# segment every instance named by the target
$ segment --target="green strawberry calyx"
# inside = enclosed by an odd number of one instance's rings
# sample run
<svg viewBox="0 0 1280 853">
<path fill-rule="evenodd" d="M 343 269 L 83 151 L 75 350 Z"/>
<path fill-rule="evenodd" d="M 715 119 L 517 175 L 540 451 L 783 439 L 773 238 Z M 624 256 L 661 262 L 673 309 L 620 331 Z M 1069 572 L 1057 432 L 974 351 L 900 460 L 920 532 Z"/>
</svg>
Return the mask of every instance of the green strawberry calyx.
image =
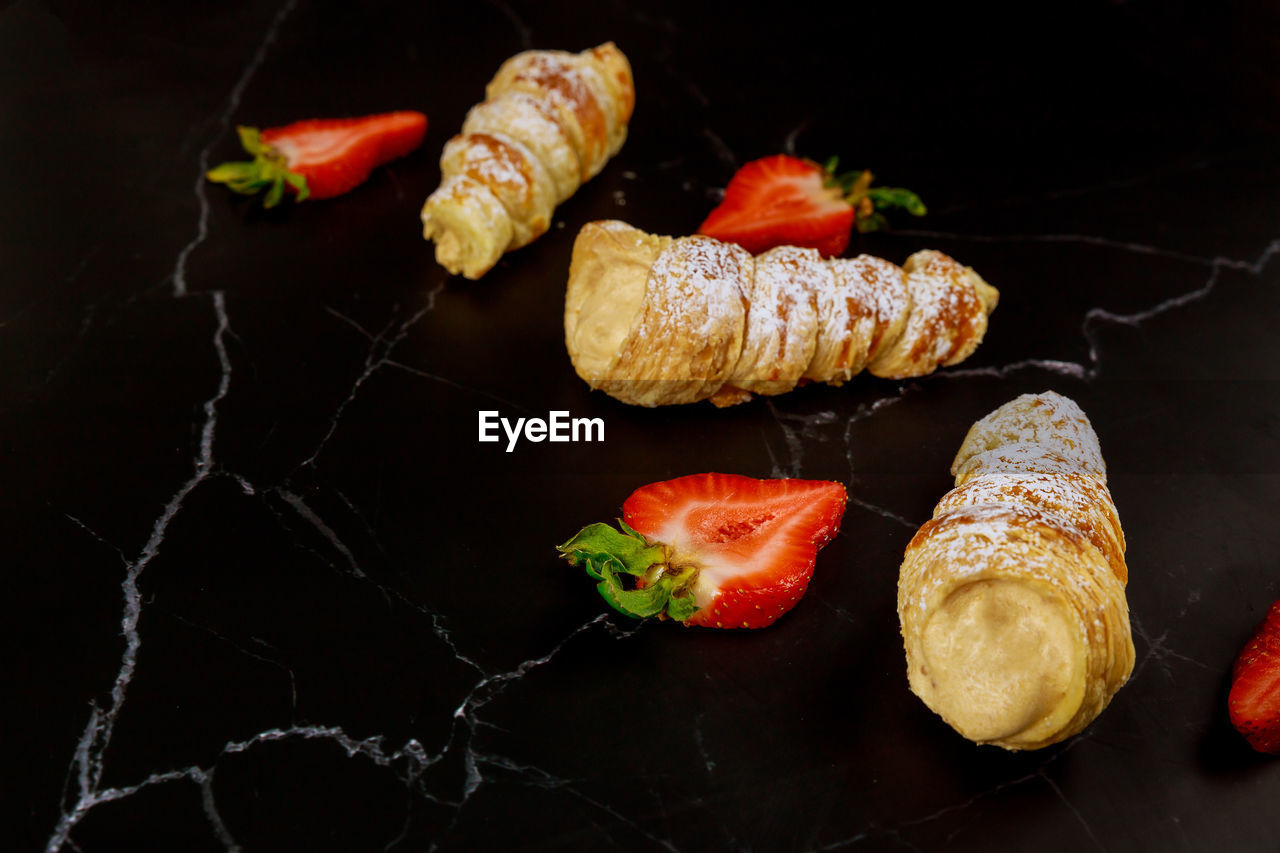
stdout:
<svg viewBox="0 0 1280 853">
<path fill-rule="evenodd" d="M 855 170 L 842 173 L 837 172 L 839 157 L 832 156 L 822 167 L 827 174 L 826 185 L 839 190 L 845 200 L 853 206 L 855 211 L 855 226 L 860 234 L 878 230 L 887 224 L 883 211 L 904 210 L 914 216 L 924 216 L 927 211 L 926 206 L 917 194 L 910 190 L 901 188 L 871 186 L 874 176 L 869 170 Z"/>
<path fill-rule="evenodd" d="M 652 543 L 619 518 L 619 530 L 606 523 L 591 524 L 557 549 L 571 565 L 583 567 L 589 576 L 598 581 L 597 589 L 606 602 L 622 613 L 637 618 L 659 617 L 683 621 L 691 617 L 698 608 L 691 589 L 698 573 L 697 567 L 672 565 L 670 548 L 661 543 Z M 643 581 L 644 585 L 628 587 L 622 583 L 626 574 Z"/>
<path fill-rule="evenodd" d="M 262 204 L 266 208 L 273 208 L 283 199 L 286 185 L 295 191 L 297 202 L 308 198 L 309 192 L 305 176 L 289 170 L 286 160 L 276 149 L 262 141 L 260 130 L 252 127 L 238 126 L 237 131 L 242 145 L 248 153 L 255 158 L 251 161 L 235 161 L 223 163 L 206 172 L 206 178 L 214 182 L 224 184 L 239 194 L 252 195 L 266 189 Z"/>
</svg>

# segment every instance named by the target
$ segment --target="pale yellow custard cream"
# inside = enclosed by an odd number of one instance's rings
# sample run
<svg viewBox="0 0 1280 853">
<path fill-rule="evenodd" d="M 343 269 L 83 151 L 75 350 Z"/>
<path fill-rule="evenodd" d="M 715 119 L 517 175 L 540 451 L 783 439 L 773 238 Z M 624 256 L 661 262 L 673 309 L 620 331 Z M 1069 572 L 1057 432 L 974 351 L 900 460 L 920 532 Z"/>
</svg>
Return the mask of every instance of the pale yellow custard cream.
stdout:
<svg viewBox="0 0 1280 853">
<path fill-rule="evenodd" d="M 649 406 L 684 404 L 707 400 L 721 407 L 790 391 L 808 381 L 840 385 L 864 370 L 888 378 L 919 376 L 968 358 L 982 339 L 999 294 L 970 268 L 935 250 L 918 250 L 901 267 L 875 257 L 823 258 L 816 249 L 780 245 L 754 256 L 738 245 L 698 234 L 673 238 L 652 235 L 617 220 L 605 220 L 584 224 L 574 243 L 565 307 L 566 346 L 577 374 L 592 386 L 627 404 Z"/>
<path fill-rule="evenodd" d="M 932 613 L 925 626 L 918 652 L 920 664 L 909 673 L 912 689 L 963 736 L 978 742 L 1035 742 L 1060 726 L 1079 706 L 1084 661 L 1066 604 L 1017 582 L 984 579 L 967 585 L 950 594 L 945 603 Z"/>
<path fill-rule="evenodd" d="M 651 235 L 618 222 L 595 223 L 583 232 L 573 256 L 567 289 L 564 320 L 567 346 L 579 374 L 600 381 L 606 378 L 643 305 L 649 271 L 656 259 L 672 241 L 671 237 Z"/>
</svg>

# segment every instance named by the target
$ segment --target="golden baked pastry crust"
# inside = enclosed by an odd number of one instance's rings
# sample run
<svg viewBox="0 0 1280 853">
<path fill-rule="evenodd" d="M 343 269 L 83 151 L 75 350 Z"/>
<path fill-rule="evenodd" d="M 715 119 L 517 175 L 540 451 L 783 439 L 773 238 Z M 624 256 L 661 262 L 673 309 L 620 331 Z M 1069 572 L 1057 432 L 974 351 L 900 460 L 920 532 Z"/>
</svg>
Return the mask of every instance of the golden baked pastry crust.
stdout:
<svg viewBox="0 0 1280 853">
<path fill-rule="evenodd" d="M 485 274 L 506 252 L 526 245 L 548 229 L 555 206 L 573 194 L 582 183 L 596 175 L 623 144 L 634 104 L 634 89 L 628 59 L 611 42 L 580 53 L 557 51 L 525 51 L 505 61 L 486 88 L 486 100 L 470 110 L 460 133 L 446 144 L 441 160 L 441 186 L 423 203 L 422 216 L 424 238 L 435 241 L 436 260 L 449 271 L 475 280 Z"/>
<path fill-rule="evenodd" d="M 816 350 L 819 318 L 819 292 L 830 301 L 834 288 L 833 275 L 816 250 L 784 246 L 772 249 L 755 258 L 753 267 L 743 263 L 745 276 L 739 284 L 749 304 L 747 335 L 731 371 L 725 376 L 725 384 L 741 391 L 764 395 L 775 395 L 792 390 L 808 368 Z"/>
<path fill-rule="evenodd" d="M 876 376 L 899 379 L 930 372 L 938 366 L 948 366 L 958 363 L 971 355 L 985 335 L 988 315 L 996 305 L 998 293 L 970 269 L 938 251 L 924 250 L 911 255 L 903 266 L 911 306 L 903 332 L 871 361 L 867 369 Z"/>
<path fill-rule="evenodd" d="M 840 384 L 867 366 L 881 375 L 919 376 L 968 356 L 979 343 L 999 294 L 974 272 L 938 252 L 916 253 L 905 269 L 871 256 L 824 261 L 815 250 L 783 246 L 753 257 L 739 247 L 702 236 L 676 239 L 654 237 L 615 219 L 584 225 L 575 242 L 566 299 L 566 345 L 578 375 L 591 385 L 627 403 L 651 406 L 705 400 L 722 407 L 747 400 L 754 394 L 783 394 L 804 380 Z"/>
<path fill-rule="evenodd" d="M 944 497 L 907 547 L 899 577 L 898 608 L 911 690 L 966 738 L 1011 749 L 1035 749 L 1062 740 L 1082 730 L 1102 711 L 1133 670 L 1134 655 L 1125 592 L 1124 536 L 1107 485 L 1096 434 L 1077 405 L 1067 398 L 1050 392 L 1013 399 L 974 425 L 954 461 L 957 487 Z"/>
<path fill-rule="evenodd" d="M 505 211 L 518 210 L 527 211 L 526 216 L 509 217 L 513 233 L 508 241 L 508 249 L 526 245 L 549 228 L 551 215 L 555 205 L 553 185 L 545 168 L 526 146 L 511 137 L 500 137 L 485 133 L 454 136 L 445 146 L 441 158 L 441 169 L 452 176 L 463 175 L 484 186 L 498 201 Z"/>
<path fill-rule="evenodd" d="M 723 385 L 742 347 L 747 306 L 737 283 L 754 262 L 750 254 L 738 247 L 701 236 L 679 238 L 657 237 L 611 221 L 582 231 L 575 243 L 566 298 L 566 342 L 576 369 L 591 385 L 629 404 L 650 406 L 686 403 L 706 399 Z M 670 341 L 670 346 L 654 347 L 652 341 Z"/>
</svg>

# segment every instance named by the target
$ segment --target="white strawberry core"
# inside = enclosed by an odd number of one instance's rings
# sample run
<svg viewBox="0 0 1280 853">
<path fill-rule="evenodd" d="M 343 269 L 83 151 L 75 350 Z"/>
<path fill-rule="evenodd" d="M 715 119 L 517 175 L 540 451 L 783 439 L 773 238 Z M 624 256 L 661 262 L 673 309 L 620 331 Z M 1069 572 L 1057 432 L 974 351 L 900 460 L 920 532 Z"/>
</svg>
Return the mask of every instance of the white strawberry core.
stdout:
<svg viewBox="0 0 1280 853">
<path fill-rule="evenodd" d="M 286 138 L 273 142 L 272 146 L 283 155 L 288 163 L 323 161 L 338 157 L 357 140 L 350 128 L 338 130 L 309 132 L 293 139 Z"/>
<path fill-rule="evenodd" d="M 701 607 L 708 605 L 724 588 L 745 589 L 777 585 L 776 567 L 797 560 L 796 545 L 790 530 L 803 526 L 808 520 L 805 513 L 772 512 L 765 510 L 747 522 L 742 521 L 740 507 L 730 513 L 717 503 L 689 503 L 681 512 L 672 515 L 661 529 L 651 532 L 651 536 L 667 544 L 672 550 L 671 565 L 675 567 L 696 566 L 699 572 L 692 587 L 696 603 Z"/>
</svg>

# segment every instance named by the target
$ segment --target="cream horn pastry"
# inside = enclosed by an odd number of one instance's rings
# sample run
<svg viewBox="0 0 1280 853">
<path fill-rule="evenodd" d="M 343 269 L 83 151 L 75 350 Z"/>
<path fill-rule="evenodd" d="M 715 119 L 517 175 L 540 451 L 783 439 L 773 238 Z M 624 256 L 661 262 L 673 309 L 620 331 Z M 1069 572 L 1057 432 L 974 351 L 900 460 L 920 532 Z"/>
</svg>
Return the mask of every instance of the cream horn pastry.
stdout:
<svg viewBox="0 0 1280 853">
<path fill-rule="evenodd" d="M 421 213 L 425 238 L 434 241 L 436 260 L 452 273 L 478 280 L 508 251 L 526 245 L 548 230 L 555 207 L 574 193 L 581 184 L 597 174 L 623 144 L 634 105 L 634 89 L 630 66 L 624 54 L 611 42 L 579 53 L 544 50 L 524 51 L 505 61 L 486 88 L 486 100 L 470 109 L 459 134 L 447 141 L 441 156 L 441 184 L 427 199 Z"/>
<path fill-rule="evenodd" d="M 1135 661 L 1125 591 L 1127 579 L 1124 535 L 1110 494 L 1098 440 L 1086 416 L 1072 400 L 1052 392 L 1017 397 L 973 424 L 952 465 L 956 487 L 943 497 L 906 549 L 898 583 L 898 610 L 911 690 L 965 738 L 1014 750 L 1037 749 L 1070 737 L 1094 720 L 1129 677 Z"/>
<path fill-rule="evenodd" d="M 738 246 L 701 235 L 676 238 L 652 235 L 617 220 L 587 223 L 576 237 L 566 293 L 565 320 L 566 346 L 577 374 L 590 385 L 624 402 L 644 406 L 690 403 L 706 399 L 722 407 L 763 395 L 783 394 L 806 380 L 839 385 L 864 370 L 881 377 L 897 379 L 924 375 L 967 358 L 982 340 L 999 293 L 972 270 L 938 251 L 915 252 L 902 267 L 875 257 L 823 259 L 816 250 L 782 245 L 755 257 Z"/>
</svg>

